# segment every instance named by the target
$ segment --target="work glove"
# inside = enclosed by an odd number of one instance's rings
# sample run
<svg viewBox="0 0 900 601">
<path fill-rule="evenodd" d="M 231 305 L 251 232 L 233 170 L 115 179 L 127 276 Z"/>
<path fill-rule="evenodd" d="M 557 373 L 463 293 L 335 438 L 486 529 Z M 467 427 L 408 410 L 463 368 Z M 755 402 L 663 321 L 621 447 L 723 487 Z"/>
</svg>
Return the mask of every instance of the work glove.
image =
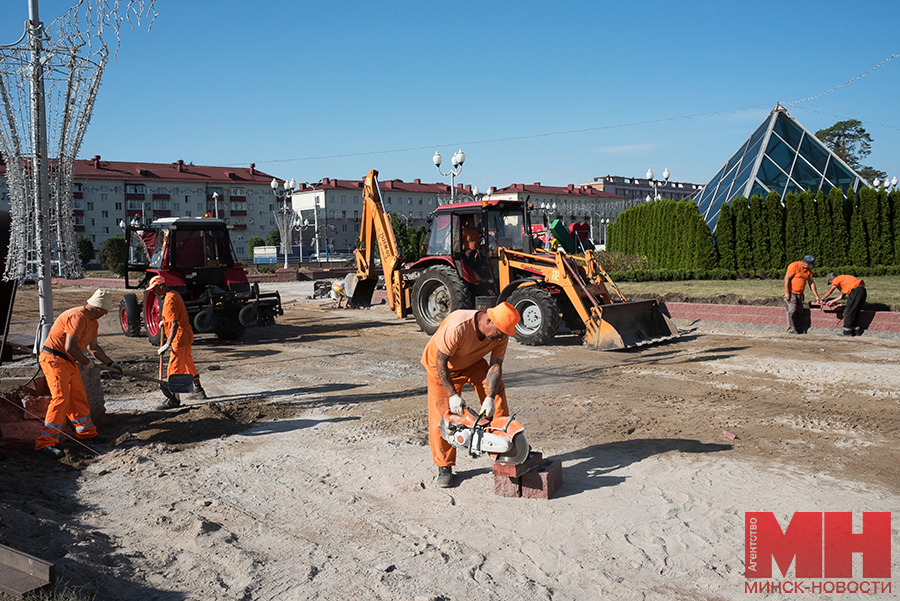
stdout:
<svg viewBox="0 0 900 601">
<path fill-rule="evenodd" d="M 461 396 L 457 394 L 451 396 L 449 400 L 450 411 L 455 414 L 462 415 L 464 410 L 465 403 Z"/>
<path fill-rule="evenodd" d="M 481 413 L 488 418 L 490 418 L 493 416 L 495 409 L 494 401 L 494 397 L 489 396 L 484 399 L 481 408 Z"/>
<path fill-rule="evenodd" d="M 161 356 L 165 353 L 170 350 L 171 347 L 169 343 L 166 343 L 160 347 L 157 351 L 157 354 Z"/>
<path fill-rule="evenodd" d="M 110 370 L 110 377 L 115 380 L 119 380 L 124 376 L 123 369 L 117 362 L 113 362 L 108 366 Z"/>
</svg>

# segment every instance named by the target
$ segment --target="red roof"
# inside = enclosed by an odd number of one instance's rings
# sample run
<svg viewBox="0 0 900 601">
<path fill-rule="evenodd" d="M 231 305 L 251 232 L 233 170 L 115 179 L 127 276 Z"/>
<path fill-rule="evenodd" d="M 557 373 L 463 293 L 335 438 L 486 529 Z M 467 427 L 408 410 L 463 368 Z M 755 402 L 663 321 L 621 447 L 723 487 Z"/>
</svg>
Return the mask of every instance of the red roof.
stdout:
<svg viewBox="0 0 900 601">
<path fill-rule="evenodd" d="M 378 181 L 383 193 L 392 192 L 425 193 L 437 194 L 450 192 L 450 186 L 443 184 L 423 184 L 418 178 L 411 182 L 405 182 L 397 180 Z M 359 180 L 345 180 L 326 178 L 316 183 L 300 183 L 298 192 L 310 191 L 314 188 L 318 190 L 362 190 L 364 183 L 364 178 Z M 470 187 L 464 187 L 458 184 L 457 189 L 471 193 Z"/>
<path fill-rule="evenodd" d="M 106 161 L 97 155 L 90 160 L 76 160 L 74 166 L 74 178 L 81 180 L 91 179 L 104 180 L 139 181 L 150 181 L 154 180 L 171 182 L 229 184 L 249 184 L 270 185 L 273 175 L 257 170 L 252 163 L 247 167 L 225 167 L 189 165 L 180 160 L 170 164 L 134 162 Z M 6 175 L 6 164 L 0 161 L 0 175 Z M 276 178 L 281 185 L 284 180 Z"/>
<path fill-rule="evenodd" d="M 532 184 L 512 184 L 505 188 L 494 190 L 494 194 L 522 192 L 530 194 L 555 195 L 566 196 L 579 196 L 595 198 L 621 199 L 621 197 L 611 193 L 599 190 L 589 186 L 577 186 L 570 184 L 564 187 L 560 186 L 544 186 L 539 181 Z"/>
</svg>

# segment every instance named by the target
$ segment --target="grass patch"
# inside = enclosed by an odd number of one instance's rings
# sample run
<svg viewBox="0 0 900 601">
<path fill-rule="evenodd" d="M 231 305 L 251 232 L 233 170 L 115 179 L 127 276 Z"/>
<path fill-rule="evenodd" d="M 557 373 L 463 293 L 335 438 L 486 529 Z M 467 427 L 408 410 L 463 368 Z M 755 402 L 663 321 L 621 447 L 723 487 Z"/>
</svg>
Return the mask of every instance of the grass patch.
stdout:
<svg viewBox="0 0 900 601">
<path fill-rule="evenodd" d="M 695 299 L 712 298 L 723 295 L 735 295 L 751 302 L 769 299 L 783 299 L 783 280 L 767 279 L 746 279 L 744 280 L 700 280 L 653 282 L 616 282 L 622 292 L 627 297 L 638 295 L 654 295 L 661 296 L 672 293 Z M 885 305 L 894 310 L 900 310 L 900 276 L 871 276 L 863 278 L 867 284 L 867 304 Z M 822 295 L 830 288 L 823 278 L 815 278 L 818 292 Z M 808 289 L 805 300 L 814 300 Z M 830 298 L 839 298 L 840 294 L 836 291 Z"/>
</svg>

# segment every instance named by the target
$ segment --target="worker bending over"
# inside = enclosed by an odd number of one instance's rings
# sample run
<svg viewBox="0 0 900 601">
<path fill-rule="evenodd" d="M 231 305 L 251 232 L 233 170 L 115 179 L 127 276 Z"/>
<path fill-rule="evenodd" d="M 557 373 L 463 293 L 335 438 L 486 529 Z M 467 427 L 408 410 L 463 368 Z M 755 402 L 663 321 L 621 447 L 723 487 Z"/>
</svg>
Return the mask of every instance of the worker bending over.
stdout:
<svg viewBox="0 0 900 601">
<path fill-rule="evenodd" d="M 427 377 L 429 431 L 429 443 L 434 462 L 438 467 L 437 486 L 445 488 L 453 485 L 452 467 L 455 463 L 456 449 L 442 438 L 440 429 L 441 419 L 448 410 L 461 415 L 465 409 L 465 403 L 461 396 L 462 387 L 467 383 L 474 387 L 479 399 L 483 399 L 480 409 L 488 417 L 507 417 L 509 413 L 502 376 L 502 364 L 510 336 L 514 335 L 520 316 L 511 304 L 504 302 L 486 311 L 474 310 L 457 310 L 448 315 L 427 344 L 421 360 L 426 369 Z M 490 365 L 484 358 L 489 352 L 491 356 Z"/>
<path fill-rule="evenodd" d="M 179 293 L 168 288 L 163 277 L 158 275 L 150 280 L 147 290 L 158 296 L 161 307 L 161 327 L 164 338 L 164 342 L 157 352 L 162 357 L 168 350 L 170 354 L 167 371 L 167 378 L 175 374 L 189 374 L 193 376 L 194 398 L 207 399 L 201 384 L 199 375 L 192 358 L 193 331 L 184 301 Z M 167 397 L 159 407 L 163 409 L 178 407 L 181 401 Z"/>
<path fill-rule="evenodd" d="M 847 302 L 844 308 L 842 336 L 858 336 L 862 334 L 862 330 L 858 324 L 859 312 L 864 305 L 867 297 L 867 292 L 864 281 L 851 275 L 836 275 L 832 272 L 827 275 L 826 280 L 830 287 L 826 293 L 820 298 L 824 304 L 835 289 L 840 290 L 842 297 L 847 297 Z M 828 301 L 828 305 L 833 306 L 836 301 Z"/>
<path fill-rule="evenodd" d="M 67 419 L 73 423 L 77 440 L 91 439 L 95 443 L 106 443 L 106 438 L 98 434 L 91 417 L 89 403 L 79 367 L 87 371 L 94 367 L 94 361 L 84 353 L 85 349 L 89 349 L 93 357 L 121 374 L 123 369 L 108 357 L 97 342 L 98 320 L 114 308 L 113 301 L 108 291 L 97 290 L 84 305 L 67 310 L 56 319 L 43 345 L 39 358 L 39 363 L 44 374 L 51 394 L 51 399 L 40 435 L 36 442 L 36 455 L 57 460 L 65 455 L 57 446 L 60 441 L 60 433 Z"/>
<path fill-rule="evenodd" d="M 784 298 L 786 303 L 789 334 L 800 334 L 805 332 L 799 315 L 803 310 L 805 289 L 808 284 L 817 301 L 820 300 L 813 278 L 812 271 L 815 260 L 813 256 L 807 254 L 802 260 L 793 262 L 788 266 L 784 282 Z"/>
</svg>

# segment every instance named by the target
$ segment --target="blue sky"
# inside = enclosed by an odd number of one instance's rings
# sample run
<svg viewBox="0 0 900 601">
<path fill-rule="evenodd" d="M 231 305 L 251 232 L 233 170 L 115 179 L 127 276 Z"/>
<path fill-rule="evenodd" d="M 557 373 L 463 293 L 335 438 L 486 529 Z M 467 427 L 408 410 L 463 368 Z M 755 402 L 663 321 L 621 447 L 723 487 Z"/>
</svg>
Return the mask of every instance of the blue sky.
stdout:
<svg viewBox="0 0 900 601">
<path fill-rule="evenodd" d="M 790 2 L 474 2 L 379 2 L 272 0 L 156 0 L 157 17 L 150 31 L 124 29 L 118 55 L 108 66 L 79 158 L 159 162 L 187 161 L 205 165 L 255 165 L 279 177 L 314 182 L 323 177 L 357 179 L 376 167 L 383 178 L 450 183 L 436 172 L 431 156 L 440 150 L 447 168 L 452 154 L 461 147 L 468 157 L 457 183 L 501 187 L 513 183 L 576 184 L 609 174 L 642 178 L 649 167 L 658 175 L 668 167 L 674 180 L 704 184 L 763 120 L 776 103 L 788 104 L 836 88 L 900 51 L 892 25 L 896 2 Z M 811 132 L 845 119 L 860 119 L 875 140 L 866 163 L 900 177 L 900 121 L 896 107 L 900 92 L 900 56 L 858 80 L 828 94 L 787 108 Z M 0 43 L 12 43 L 22 34 L 28 0 L 2 0 Z M 41 19 L 48 24 L 74 1 L 40 0 Z"/>
</svg>

